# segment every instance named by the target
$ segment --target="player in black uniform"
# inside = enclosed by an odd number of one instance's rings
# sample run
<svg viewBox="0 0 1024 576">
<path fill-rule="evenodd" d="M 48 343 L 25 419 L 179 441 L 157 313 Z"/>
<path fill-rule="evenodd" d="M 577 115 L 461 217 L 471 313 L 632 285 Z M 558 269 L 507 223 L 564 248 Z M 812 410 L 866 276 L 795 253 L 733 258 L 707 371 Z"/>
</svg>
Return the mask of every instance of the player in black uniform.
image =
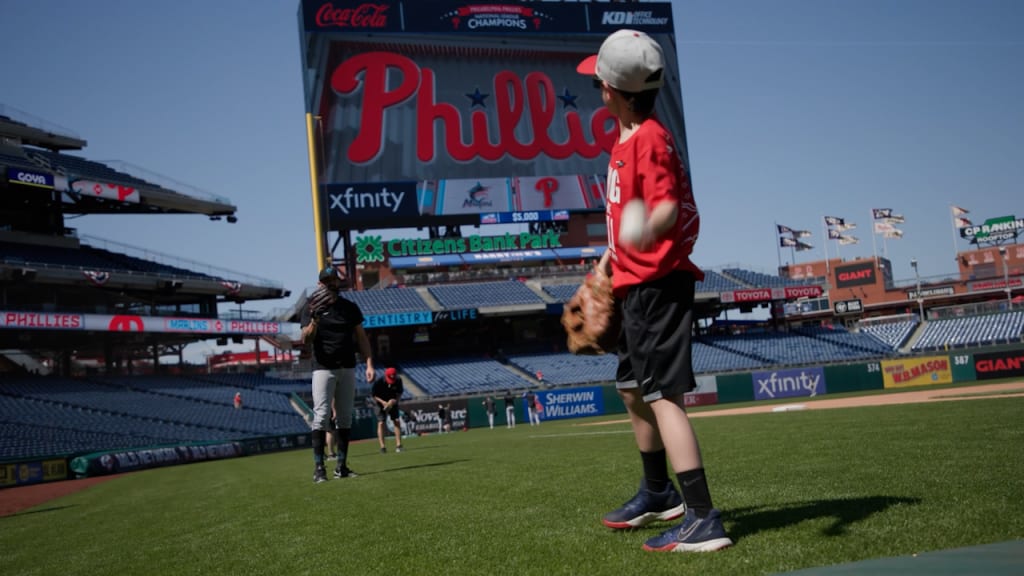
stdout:
<svg viewBox="0 0 1024 576">
<path fill-rule="evenodd" d="M 329 266 L 320 271 L 319 282 L 331 295 L 327 302 L 315 309 L 306 305 L 301 317 L 302 341 L 312 348 L 312 387 L 314 418 L 312 425 L 312 443 L 315 464 L 314 483 L 327 481 L 324 459 L 324 450 L 326 431 L 330 425 L 332 399 L 334 404 L 338 444 L 338 456 L 334 473 L 335 479 L 356 476 L 346 464 L 355 393 L 355 372 L 357 347 L 366 363 L 365 376 L 367 382 L 373 382 L 375 375 L 370 344 L 362 324 L 364 319 L 362 312 L 356 304 L 338 295 L 338 291 L 346 286 L 346 281 L 337 268 Z"/>
</svg>

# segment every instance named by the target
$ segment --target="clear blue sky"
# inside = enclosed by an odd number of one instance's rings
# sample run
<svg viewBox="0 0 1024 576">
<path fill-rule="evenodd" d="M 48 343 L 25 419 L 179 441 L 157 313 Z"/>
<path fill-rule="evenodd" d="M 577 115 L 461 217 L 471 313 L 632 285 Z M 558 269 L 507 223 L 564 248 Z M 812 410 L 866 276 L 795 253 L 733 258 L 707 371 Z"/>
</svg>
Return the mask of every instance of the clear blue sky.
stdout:
<svg viewBox="0 0 1024 576">
<path fill-rule="evenodd" d="M 906 216 L 905 239 L 887 241 L 897 280 L 914 277 L 908 261 L 917 257 L 923 277 L 955 273 L 949 205 L 969 208 L 973 220 L 1024 213 L 1024 2 L 1008 0 L 682 0 L 673 2 L 694 186 L 704 226 L 694 259 L 706 268 L 734 264 L 769 272 L 777 266 L 775 222 L 812 231 L 815 250 L 797 254 L 797 262 L 824 258 L 821 216 L 838 216 L 857 223 L 860 245 L 841 248 L 842 257 L 871 256 L 870 208 L 890 208 Z M 201 216 L 88 216 L 67 222 L 83 233 L 277 281 L 296 294 L 314 283 L 316 265 L 306 151 L 296 1 L 180 0 L 169 2 L 94 0 L 0 0 L 5 32 L 0 37 L 0 102 L 71 130 L 89 143 L 82 154 L 93 160 L 122 160 L 222 196 L 237 204 L 239 223 L 212 222 Z M 246 309 L 264 310 L 291 305 L 290 301 L 245 304 Z"/>
</svg>

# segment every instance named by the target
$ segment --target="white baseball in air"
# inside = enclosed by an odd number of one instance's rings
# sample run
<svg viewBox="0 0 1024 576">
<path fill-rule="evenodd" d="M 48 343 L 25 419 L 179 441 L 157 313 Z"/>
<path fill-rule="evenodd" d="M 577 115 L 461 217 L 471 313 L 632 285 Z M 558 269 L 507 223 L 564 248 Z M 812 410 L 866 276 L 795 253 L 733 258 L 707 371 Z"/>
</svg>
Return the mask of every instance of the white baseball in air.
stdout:
<svg viewBox="0 0 1024 576">
<path fill-rule="evenodd" d="M 632 246 L 637 246 L 640 244 L 646 222 L 647 216 L 646 207 L 642 199 L 634 199 L 624 205 L 620 216 L 621 220 L 619 228 L 619 243 L 623 245 Z"/>
</svg>

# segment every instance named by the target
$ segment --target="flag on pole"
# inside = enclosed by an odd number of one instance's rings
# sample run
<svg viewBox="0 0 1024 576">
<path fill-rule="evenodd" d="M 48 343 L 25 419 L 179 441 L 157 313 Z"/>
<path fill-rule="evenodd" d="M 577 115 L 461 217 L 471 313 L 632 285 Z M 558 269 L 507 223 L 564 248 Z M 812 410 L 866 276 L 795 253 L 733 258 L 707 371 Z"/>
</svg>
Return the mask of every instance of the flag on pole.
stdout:
<svg viewBox="0 0 1024 576">
<path fill-rule="evenodd" d="M 831 240 L 838 240 L 841 238 L 841 234 L 839 230 L 832 229 L 828 229 L 828 239 Z"/>
<path fill-rule="evenodd" d="M 806 230 L 793 230 L 792 233 L 794 238 L 800 238 L 811 237 L 812 233 Z"/>
<path fill-rule="evenodd" d="M 892 230 L 888 230 L 883 233 L 884 238 L 889 239 L 899 239 L 903 237 L 903 233 L 901 230 L 894 228 L 890 229 Z"/>
<path fill-rule="evenodd" d="M 966 218 L 962 217 L 955 217 L 954 219 L 956 227 L 961 228 L 973 225 L 972 221 Z"/>
<path fill-rule="evenodd" d="M 857 237 L 841 235 L 838 239 L 840 245 L 848 245 L 855 244 L 859 243 L 859 239 Z"/>
<path fill-rule="evenodd" d="M 905 219 L 903 215 L 897 214 L 892 214 L 884 219 L 884 221 L 894 224 L 900 224 L 905 223 Z"/>
<path fill-rule="evenodd" d="M 966 214 L 970 213 L 969 210 L 964 209 L 960 207 L 953 205 L 951 207 L 952 213 L 954 217 L 962 216 Z"/>
<path fill-rule="evenodd" d="M 843 232 L 851 230 L 856 229 L 856 223 L 844 223 L 836 227 L 837 231 Z"/>
<path fill-rule="evenodd" d="M 877 220 L 890 217 L 892 214 L 892 208 L 886 208 L 880 209 L 874 208 L 872 209 L 873 219 Z"/>
<path fill-rule="evenodd" d="M 842 226 L 845 222 L 844 218 L 829 216 L 825 216 L 824 219 L 826 226 Z"/>
<path fill-rule="evenodd" d="M 813 245 L 796 240 L 796 250 L 799 251 L 803 251 L 813 249 Z"/>
<path fill-rule="evenodd" d="M 795 233 L 793 229 L 787 226 L 783 225 L 778 225 L 777 223 L 778 234 L 790 234 Z"/>
<path fill-rule="evenodd" d="M 780 237 L 779 240 L 780 247 L 796 247 L 798 243 L 795 239 L 787 237 Z"/>
<path fill-rule="evenodd" d="M 895 226 L 891 223 L 883 221 L 875 221 L 874 224 L 874 234 L 884 234 L 896 230 Z"/>
</svg>

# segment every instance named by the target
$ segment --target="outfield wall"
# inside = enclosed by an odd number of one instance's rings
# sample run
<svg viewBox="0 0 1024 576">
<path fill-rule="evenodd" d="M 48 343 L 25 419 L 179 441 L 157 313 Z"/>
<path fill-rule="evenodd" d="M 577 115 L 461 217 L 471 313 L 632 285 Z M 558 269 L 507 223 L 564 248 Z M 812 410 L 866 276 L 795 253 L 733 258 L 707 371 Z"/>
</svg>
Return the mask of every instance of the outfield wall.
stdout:
<svg viewBox="0 0 1024 576">
<path fill-rule="evenodd" d="M 769 402 L 807 399 L 832 394 L 854 393 L 1024 377 L 1024 345 L 943 354 L 838 365 L 814 366 L 699 376 L 697 390 L 687 395 L 687 406 L 717 405 L 744 402 Z M 104 451 L 81 455 L 48 456 L 0 463 L 0 488 L 62 480 L 73 476 L 92 476 L 223 458 L 246 456 L 280 450 L 309 449 L 309 433 L 208 444 L 146 447 L 128 450 Z M 613 384 L 534 391 L 544 408 L 541 414 L 542 421 L 625 414 L 625 408 Z M 488 427 L 483 395 L 442 402 L 454 409 L 453 429 Z M 413 433 L 432 433 L 437 431 L 437 400 L 403 403 L 402 408 L 414 416 Z M 352 440 L 376 438 L 376 415 L 372 409 L 360 407 L 355 410 L 352 432 Z M 504 403 L 501 396 L 493 396 L 496 402 L 495 427 L 506 425 Z M 516 397 L 516 424 L 528 425 L 524 400 Z"/>
</svg>

